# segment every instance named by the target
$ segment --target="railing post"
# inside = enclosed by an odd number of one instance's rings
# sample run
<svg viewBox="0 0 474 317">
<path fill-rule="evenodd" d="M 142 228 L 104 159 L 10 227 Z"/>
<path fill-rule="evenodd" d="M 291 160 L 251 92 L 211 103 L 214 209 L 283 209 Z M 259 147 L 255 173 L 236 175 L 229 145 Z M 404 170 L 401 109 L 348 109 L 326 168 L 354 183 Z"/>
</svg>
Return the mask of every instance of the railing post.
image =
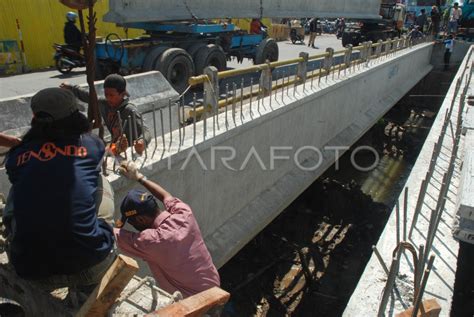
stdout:
<svg viewBox="0 0 474 317">
<path fill-rule="evenodd" d="M 366 66 L 370 65 L 369 64 L 372 53 L 372 43 L 373 43 L 372 41 L 368 41 L 367 43 L 366 41 L 366 58 L 365 63 L 366 61 Z"/>
<path fill-rule="evenodd" d="M 266 66 L 261 72 L 260 81 L 260 87 L 262 88 L 264 96 L 267 96 L 271 94 L 272 86 L 272 71 L 270 65 L 270 63 L 267 59 Z"/>
<path fill-rule="evenodd" d="M 306 82 L 307 74 L 307 66 L 309 57 L 309 53 L 305 52 L 300 52 L 299 55 L 300 58 L 303 58 L 303 61 L 299 62 L 297 66 L 297 75 L 296 84 L 301 84 L 305 82 Z"/>
<path fill-rule="evenodd" d="M 351 64 L 351 60 L 353 48 L 354 47 L 350 44 L 346 46 L 346 48 L 344 58 L 345 69 L 350 68 Z"/>
<path fill-rule="evenodd" d="M 216 67 L 212 66 L 209 66 L 204 69 L 204 75 L 206 75 L 209 80 L 205 80 L 203 85 L 206 92 L 208 92 L 204 96 L 204 109 L 206 113 L 210 111 L 209 106 L 214 114 L 218 109 L 219 94 L 218 71 Z"/>
<path fill-rule="evenodd" d="M 326 75 L 326 77 L 329 73 L 333 64 L 334 49 L 332 48 L 327 48 L 326 51 L 327 55 L 324 60 L 324 68 Z"/>
<path fill-rule="evenodd" d="M 377 43 L 378 44 L 376 48 L 376 53 L 375 51 L 376 58 L 379 58 L 381 54 L 382 50 L 383 41 L 380 38 Z"/>
</svg>

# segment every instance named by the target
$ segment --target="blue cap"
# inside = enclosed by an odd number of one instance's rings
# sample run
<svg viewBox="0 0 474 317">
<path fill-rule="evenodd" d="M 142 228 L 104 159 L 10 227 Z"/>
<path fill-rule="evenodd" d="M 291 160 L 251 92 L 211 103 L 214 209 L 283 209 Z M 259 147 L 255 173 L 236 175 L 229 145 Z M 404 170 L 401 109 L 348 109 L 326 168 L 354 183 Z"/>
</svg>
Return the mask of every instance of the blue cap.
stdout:
<svg viewBox="0 0 474 317">
<path fill-rule="evenodd" d="M 127 195 L 123 200 L 121 204 L 120 210 L 122 215 L 121 219 L 116 221 L 116 227 L 120 228 L 123 227 L 128 218 L 131 217 L 142 214 L 151 214 L 157 209 L 158 205 L 156 201 L 153 196 L 149 193 L 145 191 L 137 189 L 132 189 L 134 190 L 129 191 Z"/>
</svg>

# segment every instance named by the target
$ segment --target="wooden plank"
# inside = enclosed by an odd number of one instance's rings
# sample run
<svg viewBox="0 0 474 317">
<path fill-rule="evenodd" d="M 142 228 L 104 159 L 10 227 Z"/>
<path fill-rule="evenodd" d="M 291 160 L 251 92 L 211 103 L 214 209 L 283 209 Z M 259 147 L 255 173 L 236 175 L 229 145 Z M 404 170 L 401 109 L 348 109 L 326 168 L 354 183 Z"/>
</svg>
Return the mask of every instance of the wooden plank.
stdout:
<svg viewBox="0 0 474 317">
<path fill-rule="evenodd" d="M 102 278 L 100 283 L 94 290 L 77 314 L 76 317 L 89 316 L 98 316 L 102 317 L 108 314 L 107 312 L 113 304 L 134 275 L 138 270 L 138 265 L 136 261 L 124 255 L 119 255 Z"/>
<path fill-rule="evenodd" d="M 417 317 L 437 317 L 440 315 L 441 309 L 440 305 L 438 303 L 435 299 L 429 299 L 431 300 L 427 300 L 423 301 L 417 314 Z M 411 317 L 413 312 L 413 307 L 412 307 L 407 310 L 403 312 L 396 315 L 396 317 Z"/>
<path fill-rule="evenodd" d="M 146 316 L 172 317 L 196 317 L 201 316 L 213 308 L 223 306 L 227 302 L 230 297 L 229 293 L 217 287 L 214 287 L 210 289 L 199 293 L 173 304 L 154 312 Z"/>
</svg>

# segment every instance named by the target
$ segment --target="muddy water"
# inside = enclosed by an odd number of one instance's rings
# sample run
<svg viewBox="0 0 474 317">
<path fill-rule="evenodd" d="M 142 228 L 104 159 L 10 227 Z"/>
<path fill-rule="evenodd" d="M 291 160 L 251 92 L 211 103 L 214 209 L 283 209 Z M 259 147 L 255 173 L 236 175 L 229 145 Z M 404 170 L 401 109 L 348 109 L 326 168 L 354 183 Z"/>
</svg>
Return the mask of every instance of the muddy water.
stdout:
<svg viewBox="0 0 474 317">
<path fill-rule="evenodd" d="M 421 82 L 390 111 L 365 135 L 329 170 L 310 187 L 263 231 L 220 270 L 222 287 L 231 293 L 232 297 L 223 316 L 340 316 L 344 309 L 372 253 L 371 246 L 375 244 L 402 189 L 427 135 L 443 99 L 419 96 L 445 95 L 454 72 L 447 74 L 432 73 Z M 351 153 L 359 146 L 370 147 L 375 151 L 360 151 L 354 157 L 355 165 L 351 160 Z M 373 165 L 371 171 L 363 171 L 355 166 L 367 167 Z"/>
</svg>

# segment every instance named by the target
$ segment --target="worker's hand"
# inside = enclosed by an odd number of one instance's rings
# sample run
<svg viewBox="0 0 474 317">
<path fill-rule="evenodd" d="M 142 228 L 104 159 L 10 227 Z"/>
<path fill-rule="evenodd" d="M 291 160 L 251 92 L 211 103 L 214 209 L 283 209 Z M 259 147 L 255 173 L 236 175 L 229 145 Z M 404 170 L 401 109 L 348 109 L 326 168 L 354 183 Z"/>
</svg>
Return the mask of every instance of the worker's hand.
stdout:
<svg viewBox="0 0 474 317">
<path fill-rule="evenodd" d="M 21 143 L 21 139 L 20 139 L 16 137 L 4 134 L 1 134 L 0 139 L 0 146 L 3 146 L 9 148 L 16 146 Z"/>
<path fill-rule="evenodd" d="M 145 147 L 145 143 L 143 139 L 138 139 L 140 140 L 135 141 L 134 148 L 138 155 L 142 155 L 142 154 L 144 151 Z"/>
<path fill-rule="evenodd" d="M 68 89 L 69 90 L 73 88 L 73 84 L 72 86 L 69 82 L 65 82 L 61 83 L 59 87 L 64 89 Z"/>
<path fill-rule="evenodd" d="M 138 181 L 144 177 L 144 175 L 139 172 L 137 167 L 133 162 L 129 161 L 124 161 L 119 168 L 119 172 L 124 176 L 131 180 L 133 180 Z"/>
<path fill-rule="evenodd" d="M 116 144 L 116 150 L 118 154 L 125 152 L 129 145 L 126 135 L 123 135 L 117 139 Z"/>
</svg>

